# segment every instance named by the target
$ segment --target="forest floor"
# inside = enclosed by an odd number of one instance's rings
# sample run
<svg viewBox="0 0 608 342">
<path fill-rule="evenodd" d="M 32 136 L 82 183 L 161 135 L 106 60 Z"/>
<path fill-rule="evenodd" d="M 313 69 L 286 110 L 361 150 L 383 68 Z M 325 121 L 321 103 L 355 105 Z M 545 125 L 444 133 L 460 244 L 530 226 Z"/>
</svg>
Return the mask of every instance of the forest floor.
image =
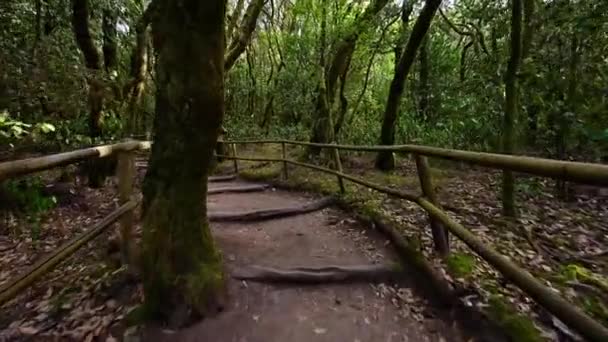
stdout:
<svg viewBox="0 0 608 342">
<path fill-rule="evenodd" d="M 143 339 L 147 341 L 294 341 L 467 341 L 460 330 L 413 290 L 412 278 L 406 277 L 396 283 L 370 284 L 366 282 L 354 284 L 285 285 L 267 284 L 230 279 L 228 286 L 231 299 L 223 312 L 214 318 L 208 319 L 183 331 L 162 333 L 159 329 L 148 330 Z M 213 233 L 224 255 L 229 273 L 239 268 L 254 265 L 278 268 L 370 265 L 385 264 L 396 260 L 385 239 L 341 211 L 330 208 L 310 213 L 260 222 L 212 223 Z M 303 194 L 273 189 L 269 191 L 243 194 L 226 194 L 209 197 L 209 212 L 233 212 L 299 206 L 315 199 Z"/>
<path fill-rule="evenodd" d="M 143 298 L 141 284 L 128 275 L 124 268 L 118 268 L 118 253 L 107 248 L 114 232 L 107 232 L 84 247 L 69 259 L 3 307 L 0 316 L 0 341 L 114 341 L 118 340 L 173 341 L 389 341 L 467 341 L 472 336 L 486 341 L 482 331 L 471 335 L 457 324 L 458 312 L 444 310 L 420 293 L 416 279 L 405 269 L 404 276 L 389 282 L 366 281 L 354 283 L 309 285 L 270 285 L 244 280 L 229 279 L 228 286 L 230 299 L 221 314 L 185 330 L 177 331 L 156 327 L 139 328 L 130 326 L 131 312 L 139 306 Z M 224 256 L 228 273 L 246 266 L 296 267 L 378 265 L 395 262 L 395 257 L 387 241 L 376 232 L 339 209 L 327 208 L 301 215 L 258 222 L 230 223 L 212 223 L 212 229 Z M 0 240 L 0 286 L 25 270 L 43 256 L 80 233 L 117 207 L 115 179 L 109 179 L 105 188 L 94 190 L 78 184 L 73 185 L 68 199 L 62 199 L 59 206 L 37 218 L 34 225 L 31 217 L 9 217 Z M 209 195 L 209 212 L 233 212 L 294 206 L 312 202 L 314 196 L 269 188 L 264 192 Z M 145 172 L 145 160 L 138 160 L 138 187 Z M 210 183 L 210 190 L 239 184 Z M 43 174 L 43 179 L 56 179 L 57 173 Z"/>
<path fill-rule="evenodd" d="M 500 216 L 499 173 L 442 164 L 433 169 L 440 201 L 452 216 L 484 240 L 604 323 L 608 322 L 607 297 L 608 199 L 601 189 L 577 187 L 576 200 L 564 203 L 553 197 L 550 181 L 522 177 L 519 189 L 520 217 L 515 220 L 506 220 Z M 469 332 L 457 327 L 456 313 L 439 307 L 417 288 L 415 279 L 406 278 L 392 283 L 307 286 L 267 285 L 235 280 L 229 282 L 232 299 L 222 314 L 184 331 L 174 331 L 153 328 L 144 330 L 147 340 L 196 340 L 212 332 L 218 341 L 248 337 L 247 341 L 324 340 L 456 341 L 469 339 Z M 118 251 L 106 249 L 113 233 L 109 232 L 99 237 L 4 307 L 0 314 L 0 341 L 35 340 L 111 341 L 142 332 L 129 327 L 129 313 L 141 303 L 143 296 L 140 284 L 118 267 Z M 213 223 L 212 228 L 221 248 L 229 270 L 252 264 L 277 267 L 368 264 L 373 265 L 396 260 L 386 241 L 349 213 L 331 208 L 298 216 L 256 223 Z M 501 323 L 517 341 L 578 339 L 561 322 L 543 310 L 458 241 L 452 238 L 452 256 L 444 261 L 433 255 L 427 215 L 413 204 L 348 184 L 345 199 L 363 212 L 380 214 L 398 225 L 404 235 L 418 243 L 421 251 L 452 283 L 467 292 L 459 299 L 467 306 L 479 308 Z M 69 239 L 77 235 L 117 207 L 115 180 L 110 179 L 104 189 L 93 190 L 76 183 L 57 207 L 37 217 L 6 217 L 0 237 L 0 286 Z M 338 195 L 337 178 L 299 168 L 289 168 L 289 181 L 280 181 L 281 165 L 242 162 L 241 176 L 294 189 Z M 281 207 L 311 202 L 314 195 L 272 189 L 258 193 L 210 195 L 210 211 L 240 211 L 260 208 Z M 414 165 L 406 159 L 399 161 L 400 168 L 389 175 L 373 171 L 371 155 L 343 155 L 344 171 L 390 187 L 418 191 L 418 181 Z M 276 156 L 281 152 L 272 148 L 247 149 L 249 155 Z M 138 163 L 138 185 L 145 174 L 145 161 L 143 157 Z M 227 173 L 232 164 L 227 162 L 218 169 Z M 43 174 L 43 179 L 55 179 L 57 174 Z M 296 159 L 302 152 L 295 149 L 291 154 Z"/>
<path fill-rule="evenodd" d="M 574 200 L 564 202 L 554 196 L 552 180 L 519 175 L 517 198 L 519 205 L 519 218 L 506 220 L 501 214 L 500 189 L 500 172 L 444 162 L 431 164 L 439 201 L 452 217 L 469 229 L 478 237 L 527 270 L 604 324 L 608 324 L 608 189 L 580 186 L 572 186 Z M 496 319 L 519 340 L 524 336 L 533 336 L 531 340 L 580 340 L 578 336 L 557 319 L 536 304 L 520 290 L 508 282 L 486 262 L 455 238 L 451 239 L 452 255 L 443 261 L 433 253 L 432 241 L 426 213 L 415 204 L 380 194 L 347 182 L 347 192 L 343 199 L 359 210 L 381 216 L 398 225 L 403 234 L 419 245 L 420 250 L 452 284 L 466 293 L 461 299 L 466 305 L 477 307 Z M 300 168 L 289 168 L 289 181 L 281 180 L 282 164 L 240 162 L 241 175 L 247 179 L 271 181 L 275 184 L 287 188 L 312 191 L 328 194 L 339 194 L 336 177 Z M 373 154 L 342 153 L 344 172 L 386 186 L 402 190 L 420 191 L 415 164 L 406 157 L 398 158 L 398 169 L 389 174 L 378 172 L 373 169 Z M 280 150 L 271 146 L 252 147 L 238 153 L 249 156 L 280 157 Z M 301 158 L 303 150 L 291 150 L 291 158 Z M 230 168 L 231 163 L 226 163 L 225 168 Z"/>
</svg>

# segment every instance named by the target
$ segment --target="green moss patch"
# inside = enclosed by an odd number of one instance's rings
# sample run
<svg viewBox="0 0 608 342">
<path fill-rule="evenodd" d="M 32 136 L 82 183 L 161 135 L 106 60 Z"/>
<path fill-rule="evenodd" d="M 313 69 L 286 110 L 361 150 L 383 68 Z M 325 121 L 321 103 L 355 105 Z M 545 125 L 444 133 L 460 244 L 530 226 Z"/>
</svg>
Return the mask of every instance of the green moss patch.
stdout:
<svg viewBox="0 0 608 342">
<path fill-rule="evenodd" d="M 540 336 L 540 331 L 535 326 L 531 319 L 523 315 L 516 312 L 511 305 L 506 302 L 502 296 L 498 295 L 494 295 L 490 297 L 488 311 L 492 319 L 494 319 L 514 341 L 523 342 L 541 342 L 545 340 Z"/>
<path fill-rule="evenodd" d="M 462 253 L 452 253 L 447 257 L 446 262 L 447 268 L 450 273 L 455 276 L 461 278 L 469 276 L 473 273 L 476 262 L 475 258 L 470 255 Z"/>
</svg>

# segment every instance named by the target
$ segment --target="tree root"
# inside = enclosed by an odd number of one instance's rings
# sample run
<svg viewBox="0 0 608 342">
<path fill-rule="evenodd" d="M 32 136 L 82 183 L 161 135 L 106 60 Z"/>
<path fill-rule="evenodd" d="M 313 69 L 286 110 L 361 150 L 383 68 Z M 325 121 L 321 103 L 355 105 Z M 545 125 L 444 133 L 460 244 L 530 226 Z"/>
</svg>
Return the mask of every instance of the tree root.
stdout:
<svg viewBox="0 0 608 342">
<path fill-rule="evenodd" d="M 250 185 L 220 187 L 213 189 L 209 189 L 207 193 L 208 195 L 228 193 L 243 193 L 250 192 L 263 191 L 271 187 L 270 185 L 264 184 L 248 184 Z"/>
<path fill-rule="evenodd" d="M 225 212 L 210 212 L 208 215 L 209 220 L 213 222 L 245 222 L 267 220 L 309 213 L 315 211 L 325 208 L 335 203 L 335 199 L 331 197 L 327 197 L 320 200 L 302 206 L 292 207 L 257 210 L 237 213 Z"/>
<path fill-rule="evenodd" d="M 357 265 L 355 266 L 335 266 L 313 267 L 299 267 L 284 269 L 280 269 L 262 266 L 251 266 L 246 268 L 238 269 L 232 274 L 232 277 L 239 280 L 247 280 L 259 282 L 278 283 L 313 284 L 345 282 L 380 282 L 399 278 L 397 277 L 404 275 L 399 265 Z"/>
<path fill-rule="evenodd" d="M 212 176 L 208 177 L 208 182 L 221 182 L 235 180 L 237 177 L 236 173 L 232 175 L 216 176 Z"/>
</svg>

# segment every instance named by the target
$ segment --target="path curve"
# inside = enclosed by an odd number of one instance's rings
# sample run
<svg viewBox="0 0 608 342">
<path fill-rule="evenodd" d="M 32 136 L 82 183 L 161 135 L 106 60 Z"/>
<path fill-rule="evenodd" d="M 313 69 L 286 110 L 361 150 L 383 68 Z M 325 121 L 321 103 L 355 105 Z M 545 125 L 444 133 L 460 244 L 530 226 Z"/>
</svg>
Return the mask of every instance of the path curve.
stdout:
<svg viewBox="0 0 608 342">
<path fill-rule="evenodd" d="M 458 329 L 424 311 L 425 302 L 411 291 L 408 279 L 402 281 L 396 286 L 374 285 L 365 283 L 353 284 L 293 285 L 272 285 L 230 279 L 228 285 L 230 300 L 224 312 L 182 331 L 173 332 L 152 329 L 147 332 L 144 341 L 213 341 L 258 342 L 367 341 L 466 341 Z M 281 267 L 340 265 L 365 265 L 395 262 L 396 258 L 385 239 L 339 210 L 328 208 L 301 215 L 257 222 L 231 223 L 212 223 L 213 234 L 223 253 L 228 272 L 252 265 Z M 263 192 L 225 193 L 209 196 L 208 205 L 210 212 L 233 212 L 296 206 L 315 201 L 311 196 L 269 188 Z M 237 181 L 210 183 L 210 189 L 251 184 Z"/>
</svg>

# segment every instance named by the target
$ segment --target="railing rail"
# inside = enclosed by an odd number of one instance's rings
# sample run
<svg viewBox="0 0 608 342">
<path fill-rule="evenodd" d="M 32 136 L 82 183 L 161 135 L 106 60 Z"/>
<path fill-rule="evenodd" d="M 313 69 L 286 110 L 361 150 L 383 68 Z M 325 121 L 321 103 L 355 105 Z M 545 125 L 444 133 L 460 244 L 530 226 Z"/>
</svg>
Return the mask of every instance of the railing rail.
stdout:
<svg viewBox="0 0 608 342">
<path fill-rule="evenodd" d="M 92 147 L 68 152 L 39 157 L 25 159 L 0 163 L 0 181 L 15 177 L 34 173 L 47 170 L 52 168 L 76 163 L 80 161 L 89 159 L 102 158 L 121 152 L 130 152 L 136 150 L 148 150 L 152 143 L 144 141 L 128 141 L 121 143 Z"/>
<path fill-rule="evenodd" d="M 463 242 L 472 250 L 538 303 L 581 335 L 592 341 L 608 341 L 608 329 L 575 306 L 570 303 L 527 271 L 514 263 L 478 238 L 461 224 L 453 220 L 446 212 L 442 210 L 431 192 L 430 173 L 425 168 L 425 161 L 420 160 L 421 156 L 426 156 L 467 162 L 472 164 L 527 173 L 585 183 L 604 185 L 608 185 L 608 166 L 597 164 L 566 162 L 546 159 L 442 149 L 438 148 L 412 145 L 384 146 L 360 146 L 310 143 L 285 140 L 249 140 L 245 141 L 223 141 L 232 145 L 232 156 L 223 155 L 219 157 L 235 161 L 235 172 L 239 172 L 237 160 L 282 163 L 284 178 L 288 175 L 287 165 L 299 166 L 337 176 L 339 181 L 344 179 L 388 195 L 414 202 L 424 209 L 431 218 L 431 227 L 434 220 Z M 421 180 L 422 194 L 388 188 L 345 173 L 341 169 L 341 164 L 335 165 L 338 170 L 289 159 L 286 156 L 284 145 L 311 146 L 335 150 L 366 151 L 372 152 L 383 151 L 410 152 L 416 156 Z M 236 146 L 244 144 L 280 144 L 282 148 L 282 158 L 246 157 L 238 157 Z M 441 250 L 438 239 L 434 231 L 434 240 L 436 249 Z"/>
<path fill-rule="evenodd" d="M 491 168 L 504 169 L 583 183 L 608 186 L 608 165 L 560 161 L 547 159 L 455 150 L 413 145 L 379 146 L 363 146 L 310 143 L 286 140 L 223 141 L 232 146 L 232 156 L 219 156 L 234 161 L 235 172 L 238 172 L 238 160 L 283 163 L 283 176 L 288 177 L 287 165 L 293 165 L 335 175 L 343 190 L 342 180 L 347 180 L 383 193 L 414 202 L 426 210 L 432 219 L 439 223 L 536 301 L 561 320 L 583 336 L 594 341 L 608 341 L 608 329 L 565 300 L 525 270 L 518 266 L 476 237 L 471 232 L 448 216 L 433 197 L 429 183 L 430 174 L 420 175 L 422 194 L 395 190 L 342 172 L 339 150 L 367 152 L 389 151 L 415 154 L 417 161 L 423 156 L 454 160 Z M 137 204 L 131 198 L 134 156 L 133 151 L 150 149 L 151 142 L 129 141 L 123 143 L 101 146 L 36 158 L 0 163 L 0 181 L 78 162 L 83 160 L 107 157 L 115 153 L 119 155 L 118 177 L 121 207 L 78 238 L 71 241 L 26 272 L 0 289 L 0 305 L 4 304 L 39 277 L 84 245 L 83 241 L 89 241 L 118 219 L 125 218 L 121 222 L 121 238 L 123 242 L 123 255 L 128 255 L 131 236 L 132 218 L 124 216 L 132 213 Z M 334 160 L 337 171 L 324 167 L 288 159 L 284 145 L 309 146 L 334 149 Z M 282 158 L 238 157 L 236 146 L 243 144 L 268 144 L 278 144 L 282 146 Z M 417 165 L 424 171 L 424 161 Z"/>
<path fill-rule="evenodd" d="M 0 182 L 13 178 L 72 164 L 85 160 L 108 157 L 114 155 L 118 158 L 117 172 L 120 207 L 77 237 L 64 244 L 55 251 L 47 255 L 39 262 L 0 287 L 0 306 L 11 300 L 23 290 L 31 285 L 44 274 L 50 271 L 60 263 L 72 255 L 84 245 L 105 231 L 114 223 L 120 219 L 120 230 L 122 262 L 128 264 L 131 256 L 133 218 L 134 211 L 139 202 L 132 198 L 133 182 L 135 171 L 134 165 L 135 157 L 134 152 L 138 150 L 150 150 L 151 142 L 134 140 L 115 144 L 99 146 L 51 155 L 14 161 L 0 163 Z"/>
<path fill-rule="evenodd" d="M 597 185 L 608 186 L 608 165 L 593 163 L 587 163 L 555 160 L 550 159 L 501 154 L 448 149 L 418 145 L 370 146 L 347 145 L 314 143 L 285 140 L 236 140 L 234 141 L 224 141 L 224 143 L 240 145 L 245 144 L 282 144 L 323 148 L 335 148 L 341 150 L 364 152 L 375 152 L 386 151 L 406 153 L 462 162 L 485 167 L 508 170 L 581 183 Z"/>
</svg>

